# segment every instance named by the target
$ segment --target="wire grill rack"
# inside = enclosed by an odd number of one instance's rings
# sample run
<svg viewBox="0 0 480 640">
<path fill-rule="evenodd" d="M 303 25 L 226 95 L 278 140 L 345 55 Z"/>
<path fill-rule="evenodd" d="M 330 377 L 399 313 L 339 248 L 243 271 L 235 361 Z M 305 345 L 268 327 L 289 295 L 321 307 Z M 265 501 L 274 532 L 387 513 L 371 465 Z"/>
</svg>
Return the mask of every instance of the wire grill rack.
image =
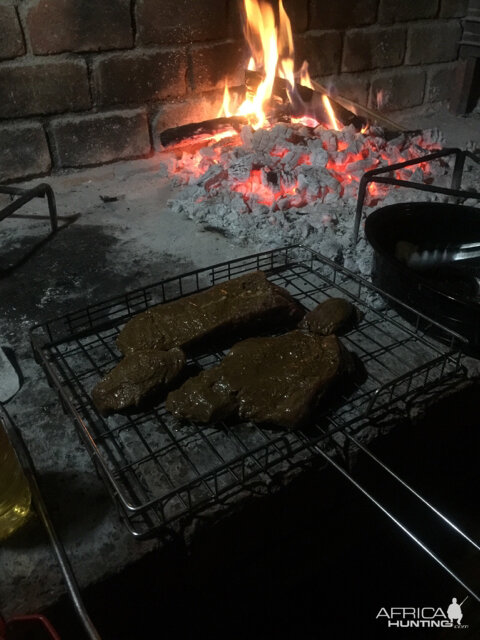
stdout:
<svg viewBox="0 0 480 640">
<path fill-rule="evenodd" d="M 170 525 L 182 522 L 212 505 L 224 503 L 255 484 L 268 485 L 278 472 L 318 457 L 319 446 L 326 452 L 335 446 L 332 437 L 369 416 L 374 417 L 403 409 L 408 398 L 417 391 L 457 376 L 462 369 L 462 338 L 442 327 L 445 343 L 440 344 L 424 335 L 433 321 L 409 308 L 409 316 L 415 318 L 414 324 L 409 324 L 385 304 L 386 295 L 365 280 L 317 253 L 302 247 L 295 246 L 260 253 L 184 274 L 37 325 L 30 332 L 36 360 L 42 365 L 50 382 L 57 390 L 65 410 L 71 415 L 95 464 L 131 533 L 139 537 L 153 536 Z M 153 305 L 178 298 L 254 270 L 264 270 L 271 281 L 287 289 L 309 310 L 329 297 L 342 297 L 353 302 L 360 311 L 361 321 L 341 339 L 361 361 L 367 373 L 332 399 L 305 430 L 284 432 L 249 423 L 237 425 L 220 423 L 205 427 L 180 423 L 168 413 L 162 403 L 147 411 L 101 417 L 91 401 L 91 389 L 121 359 L 114 343 L 118 332 L 128 319 Z M 201 368 L 212 367 L 223 358 L 225 351 L 210 350 L 191 357 L 192 363 Z"/>
</svg>

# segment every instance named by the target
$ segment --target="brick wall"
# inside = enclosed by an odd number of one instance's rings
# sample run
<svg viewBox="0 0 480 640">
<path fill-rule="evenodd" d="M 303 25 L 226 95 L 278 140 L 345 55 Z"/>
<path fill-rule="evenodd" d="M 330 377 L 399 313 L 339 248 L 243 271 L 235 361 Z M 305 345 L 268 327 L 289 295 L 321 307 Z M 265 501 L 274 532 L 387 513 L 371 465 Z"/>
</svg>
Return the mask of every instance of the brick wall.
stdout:
<svg viewBox="0 0 480 640">
<path fill-rule="evenodd" d="M 159 132 L 166 127 L 211 117 L 217 112 L 225 77 L 231 85 L 241 84 L 243 67 L 248 57 L 235 0 L 0 0 L 0 182 L 36 175 L 44 175 L 53 170 L 97 164 L 121 159 L 148 156 L 156 147 Z M 319 0 L 284 0 L 294 28 L 298 62 L 308 58 L 312 74 L 347 97 L 388 111 L 446 99 L 455 70 L 463 18 L 468 0 L 336 0 L 330 3 Z"/>
</svg>

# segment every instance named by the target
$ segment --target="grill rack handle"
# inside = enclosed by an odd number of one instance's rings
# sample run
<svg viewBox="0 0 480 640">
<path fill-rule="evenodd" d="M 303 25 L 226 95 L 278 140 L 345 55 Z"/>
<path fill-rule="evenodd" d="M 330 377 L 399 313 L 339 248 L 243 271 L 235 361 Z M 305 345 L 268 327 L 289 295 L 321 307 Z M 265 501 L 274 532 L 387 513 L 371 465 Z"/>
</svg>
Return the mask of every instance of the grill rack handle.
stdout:
<svg viewBox="0 0 480 640">
<path fill-rule="evenodd" d="M 402 522 L 379 500 L 363 486 L 342 466 L 332 456 L 327 454 L 317 443 L 315 450 L 319 454 L 371 502 L 432 559 L 480 604 L 480 596 L 470 587 L 434 552 L 413 532 Z M 345 429 L 343 434 L 355 447 L 368 456 L 375 465 L 418 500 L 438 517 L 460 537 L 474 547 L 476 551 L 480 551 L 480 545 L 472 539 L 438 509 L 424 498 L 412 487 L 377 457 L 364 445 L 360 442 Z"/>
</svg>

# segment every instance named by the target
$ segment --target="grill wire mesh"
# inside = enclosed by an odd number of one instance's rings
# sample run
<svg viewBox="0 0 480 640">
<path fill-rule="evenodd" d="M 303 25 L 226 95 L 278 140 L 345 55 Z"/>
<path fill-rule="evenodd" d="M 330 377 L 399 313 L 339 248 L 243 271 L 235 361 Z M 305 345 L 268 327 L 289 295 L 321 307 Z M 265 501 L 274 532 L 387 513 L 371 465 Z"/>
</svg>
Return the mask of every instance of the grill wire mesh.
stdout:
<svg viewBox="0 0 480 640">
<path fill-rule="evenodd" d="M 32 344 L 36 357 L 59 394 L 64 407 L 73 418 L 99 472 L 131 533 L 139 537 L 152 536 L 170 525 L 181 523 L 211 505 L 223 503 L 257 483 L 267 485 L 277 473 L 319 456 L 316 447 L 332 452 L 335 445 L 333 435 L 365 423 L 365 415 L 374 418 L 405 406 L 407 399 L 421 389 L 447 380 L 461 371 L 461 338 L 443 328 L 435 327 L 436 335 L 443 331 L 443 342 L 428 338 L 425 333 L 431 322 L 409 308 L 410 323 L 383 302 L 387 297 L 366 281 L 326 258 L 303 247 L 289 247 L 241 258 L 185 274 L 35 326 L 31 332 Z M 145 411 L 102 417 L 96 410 L 91 399 L 92 388 L 122 357 L 114 343 L 119 331 L 129 318 L 153 305 L 178 298 L 257 269 L 264 270 L 271 281 L 286 289 L 308 310 L 330 297 L 342 297 L 353 302 L 360 312 L 360 322 L 341 339 L 345 345 L 361 362 L 367 374 L 334 395 L 317 414 L 307 428 L 294 432 L 284 432 L 250 423 L 237 425 L 223 423 L 207 426 L 180 423 L 166 411 L 163 403 Z M 226 351 L 209 350 L 191 357 L 189 363 L 203 369 L 219 363 Z"/>
</svg>

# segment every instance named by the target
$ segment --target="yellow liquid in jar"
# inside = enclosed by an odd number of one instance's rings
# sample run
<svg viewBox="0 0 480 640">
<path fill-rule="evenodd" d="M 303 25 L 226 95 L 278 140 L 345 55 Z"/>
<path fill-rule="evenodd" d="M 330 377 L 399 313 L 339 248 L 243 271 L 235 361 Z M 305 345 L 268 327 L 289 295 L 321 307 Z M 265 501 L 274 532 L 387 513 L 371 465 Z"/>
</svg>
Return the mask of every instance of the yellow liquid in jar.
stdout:
<svg viewBox="0 0 480 640">
<path fill-rule="evenodd" d="M 31 498 L 30 488 L 14 449 L 0 421 L 0 540 L 4 539 L 20 527 L 26 520 L 30 510 Z"/>
</svg>

